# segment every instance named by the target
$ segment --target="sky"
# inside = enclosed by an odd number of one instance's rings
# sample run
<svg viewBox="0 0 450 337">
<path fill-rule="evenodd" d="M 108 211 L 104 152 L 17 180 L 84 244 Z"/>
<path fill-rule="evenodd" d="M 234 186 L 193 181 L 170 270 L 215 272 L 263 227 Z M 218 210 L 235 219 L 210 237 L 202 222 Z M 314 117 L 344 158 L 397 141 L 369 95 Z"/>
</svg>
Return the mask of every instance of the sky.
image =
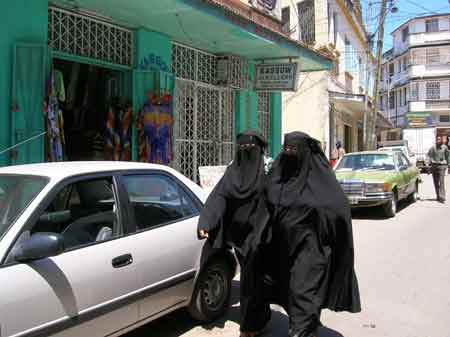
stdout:
<svg viewBox="0 0 450 337">
<path fill-rule="evenodd" d="M 450 13 L 450 0 L 393 0 L 395 5 L 398 9 L 398 13 L 390 13 L 386 16 L 385 27 L 385 32 L 383 41 L 384 43 L 384 51 L 389 50 L 392 46 L 392 38 L 390 33 L 406 21 L 417 16 L 430 15 L 444 13 Z M 381 0 L 372 0 L 372 7 L 370 25 L 370 30 L 372 33 L 376 31 L 379 24 L 379 13 Z M 367 9 L 369 0 L 360 0 L 363 8 L 364 19 L 367 23 Z"/>
</svg>

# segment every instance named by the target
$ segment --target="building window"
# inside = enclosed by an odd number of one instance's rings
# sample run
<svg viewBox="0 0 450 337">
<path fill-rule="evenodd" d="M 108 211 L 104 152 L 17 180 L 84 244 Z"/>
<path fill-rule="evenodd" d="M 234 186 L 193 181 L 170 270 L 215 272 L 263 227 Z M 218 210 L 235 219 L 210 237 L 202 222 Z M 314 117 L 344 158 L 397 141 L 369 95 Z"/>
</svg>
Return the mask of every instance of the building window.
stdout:
<svg viewBox="0 0 450 337">
<path fill-rule="evenodd" d="M 439 99 L 440 97 L 440 82 L 427 82 L 426 85 L 426 98 L 429 99 Z"/>
<path fill-rule="evenodd" d="M 258 127 L 260 132 L 265 138 L 268 142 L 270 139 L 271 126 L 270 120 L 271 122 L 270 115 L 270 93 L 266 92 L 261 92 L 257 94 L 257 105 L 258 123 Z"/>
<path fill-rule="evenodd" d="M 333 13 L 333 41 L 335 46 L 337 45 L 338 29 L 338 17 L 337 13 Z"/>
<path fill-rule="evenodd" d="M 407 38 L 409 34 L 409 27 L 407 27 L 403 29 L 402 32 L 402 41 L 405 42 L 406 42 Z"/>
<path fill-rule="evenodd" d="M 429 19 L 431 20 L 426 20 L 426 31 L 427 33 L 438 32 L 439 30 L 439 19 Z"/>
<path fill-rule="evenodd" d="M 380 95 L 379 100 L 380 104 L 379 102 L 379 109 L 382 111 L 384 111 L 384 96 L 382 95 Z"/>
<path fill-rule="evenodd" d="M 450 115 L 440 115 L 439 120 L 440 123 L 450 123 Z"/>
<path fill-rule="evenodd" d="M 426 51 L 426 64 L 429 65 L 439 64 L 440 62 L 440 56 L 439 49 L 437 48 L 428 48 Z"/>
<path fill-rule="evenodd" d="M 406 87 L 403 89 L 404 93 L 403 95 L 404 99 L 404 103 L 405 107 L 407 104 L 407 100 L 408 102 L 407 97 L 407 89 Z"/>
<path fill-rule="evenodd" d="M 395 107 L 395 99 L 394 92 L 390 92 L 389 95 L 389 109 L 394 109 Z"/>
<path fill-rule="evenodd" d="M 315 11 L 314 0 L 305 0 L 297 4 L 299 16 L 299 37 L 300 41 L 309 44 L 315 44 Z"/>
<path fill-rule="evenodd" d="M 359 57 L 358 60 L 358 69 L 359 75 L 358 73 L 359 79 L 359 84 L 361 88 L 364 88 L 365 86 L 365 79 L 363 65 L 361 57 Z"/>
<path fill-rule="evenodd" d="M 402 69 L 402 62 L 403 64 L 402 60 L 403 61 L 401 57 L 398 61 L 398 63 L 397 72 L 400 73 Z"/>
<path fill-rule="evenodd" d="M 419 83 L 411 83 L 410 96 L 410 100 L 413 101 L 418 101 L 419 99 Z"/>
<path fill-rule="evenodd" d="M 390 78 L 394 76 L 394 63 L 390 63 L 389 66 L 389 76 Z"/>
<path fill-rule="evenodd" d="M 282 24 L 283 24 L 282 28 L 284 33 L 290 33 L 290 8 L 289 6 L 282 8 Z"/>
<path fill-rule="evenodd" d="M 407 67 L 407 58 L 406 55 L 403 59 L 402 66 L 402 71 L 405 71 Z"/>
</svg>

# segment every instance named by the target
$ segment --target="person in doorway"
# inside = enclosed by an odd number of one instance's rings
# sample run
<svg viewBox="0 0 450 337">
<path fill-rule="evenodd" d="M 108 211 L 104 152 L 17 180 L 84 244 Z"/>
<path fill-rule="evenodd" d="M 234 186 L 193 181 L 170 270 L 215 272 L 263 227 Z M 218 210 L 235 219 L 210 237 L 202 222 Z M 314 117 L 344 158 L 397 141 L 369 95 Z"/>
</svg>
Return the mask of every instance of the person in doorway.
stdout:
<svg viewBox="0 0 450 337">
<path fill-rule="evenodd" d="M 445 203 L 446 199 L 445 180 L 446 171 L 450 172 L 450 151 L 448 147 L 443 142 L 442 137 L 437 136 L 436 140 L 436 144 L 429 150 L 428 155 L 430 162 L 434 185 L 438 202 Z"/>
<path fill-rule="evenodd" d="M 224 175 L 209 196 L 201 212 L 198 227 L 198 234 L 201 239 L 208 239 L 213 248 L 220 249 L 230 246 L 234 248 L 241 267 L 240 292 L 240 312 L 241 320 L 240 325 L 241 337 L 252 337 L 259 334 L 269 322 L 271 314 L 269 304 L 264 302 L 263 294 L 262 262 L 258 247 L 265 242 L 265 231 L 269 216 L 263 196 L 266 179 L 264 168 L 264 150 L 266 146 L 266 142 L 261 135 L 252 131 L 247 131 L 237 136 L 237 149 L 235 159 L 228 167 Z"/>
<path fill-rule="evenodd" d="M 336 146 L 336 148 L 332 151 L 331 160 L 331 166 L 334 168 L 337 163 L 346 153 L 341 141 L 337 141 Z"/>
<path fill-rule="evenodd" d="M 361 310 L 358 284 L 354 268 L 354 252 L 351 213 L 347 199 L 335 177 L 320 146 L 318 141 L 301 132 L 294 132 L 285 135 L 283 150 L 274 162 L 266 190 L 266 197 L 271 218 L 269 227 L 271 240 L 269 248 L 264 252 L 268 275 L 264 278 L 271 281 L 268 299 L 284 307 L 289 316 L 289 337 L 308 337 L 317 336 L 320 320 L 321 310 L 326 308 L 336 311 L 358 312 Z"/>
</svg>

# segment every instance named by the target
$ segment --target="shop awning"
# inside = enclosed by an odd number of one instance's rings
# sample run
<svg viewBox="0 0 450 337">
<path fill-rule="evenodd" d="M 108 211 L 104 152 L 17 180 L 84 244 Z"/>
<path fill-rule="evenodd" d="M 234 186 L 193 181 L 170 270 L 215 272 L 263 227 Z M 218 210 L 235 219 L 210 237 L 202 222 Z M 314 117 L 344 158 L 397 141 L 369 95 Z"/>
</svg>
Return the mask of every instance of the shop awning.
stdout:
<svg viewBox="0 0 450 337">
<path fill-rule="evenodd" d="M 226 9 L 216 4 L 211 0 L 132 0 L 128 1 L 120 0 L 53 0 L 52 4 L 74 10 L 78 9 L 90 12 L 130 28 L 143 28 L 163 33 L 175 41 L 213 53 L 228 53 L 242 56 L 252 60 L 263 59 L 290 58 L 299 63 L 301 71 L 310 71 L 327 70 L 331 68 L 331 61 L 327 56 L 282 35 L 266 29 L 258 24 Z"/>
</svg>

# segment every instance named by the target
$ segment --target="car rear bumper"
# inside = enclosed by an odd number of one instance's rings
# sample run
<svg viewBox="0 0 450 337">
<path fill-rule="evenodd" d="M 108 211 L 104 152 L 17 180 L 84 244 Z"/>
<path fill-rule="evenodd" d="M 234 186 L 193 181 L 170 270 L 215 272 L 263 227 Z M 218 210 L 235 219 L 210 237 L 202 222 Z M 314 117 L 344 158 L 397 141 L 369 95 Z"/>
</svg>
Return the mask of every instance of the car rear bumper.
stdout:
<svg viewBox="0 0 450 337">
<path fill-rule="evenodd" d="M 348 196 L 348 197 L 351 207 L 372 207 L 381 205 L 386 203 L 391 200 L 393 196 L 393 192 L 386 192 L 382 193 L 372 193 L 361 196 Z"/>
</svg>

